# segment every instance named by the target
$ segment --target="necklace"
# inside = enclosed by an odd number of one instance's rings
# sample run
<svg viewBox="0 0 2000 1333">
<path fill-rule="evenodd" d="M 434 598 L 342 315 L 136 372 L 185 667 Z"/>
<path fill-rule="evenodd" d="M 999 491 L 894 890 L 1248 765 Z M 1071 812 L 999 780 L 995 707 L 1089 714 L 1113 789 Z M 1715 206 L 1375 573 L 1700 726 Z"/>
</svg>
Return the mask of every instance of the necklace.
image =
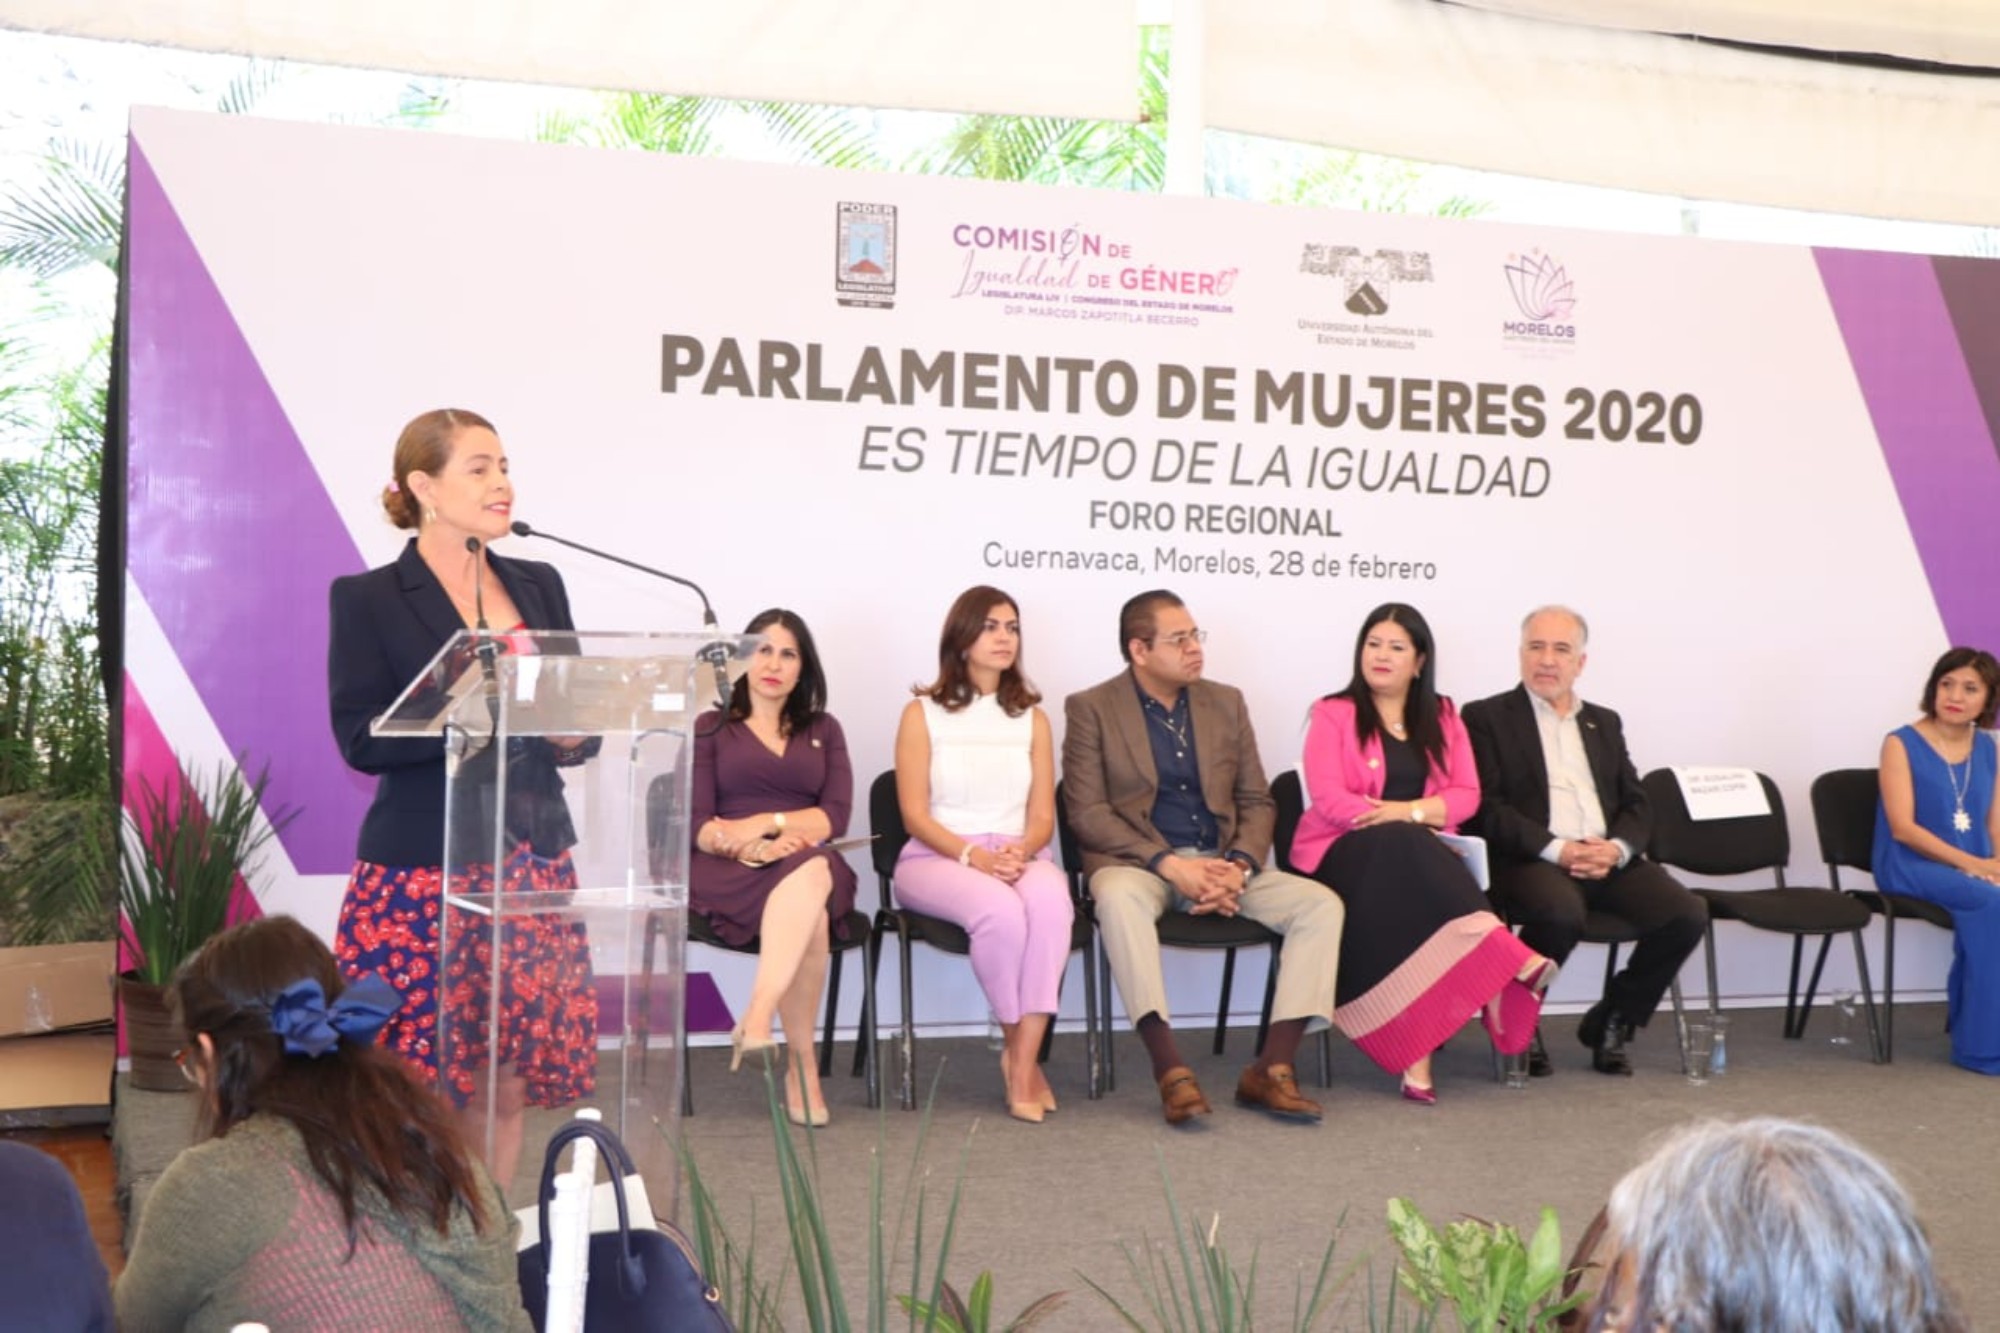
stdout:
<svg viewBox="0 0 2000 1333">
<path fill-rule="evenodd" d="M 1384 718 L 1382 722 L 1383 727 L 1392 735 L 1399 740 L 1406 739 L 1407 735 L 1405 722 L 1392 722 Z"/>
<path fill-rule="evenodd" d="M 1960 780 L 1958 767 L 1947 762 L 1947 772 L 1953 791 L 1955 808 L 1952 818 L 1953 829 L 1962 834 L 1972 829 L 1972 821 L 1965 807 L 1965 798 L 1969 790 L 1970 774 L 1972 766 L 1972 754 L 1969 750 L 1963 765 L 1964 779 Z"/>
<path fill-rule="evenodd" d="M 1189 745 L 1187 720 L 1178 717 L 1179 705 L 1171 712 L 1155 703 L 1146 710 L 1148 716 L 1159 722 L 1173 739 L 1177 747 L 1176 758 L 1184 759 Z"/>
</svg>

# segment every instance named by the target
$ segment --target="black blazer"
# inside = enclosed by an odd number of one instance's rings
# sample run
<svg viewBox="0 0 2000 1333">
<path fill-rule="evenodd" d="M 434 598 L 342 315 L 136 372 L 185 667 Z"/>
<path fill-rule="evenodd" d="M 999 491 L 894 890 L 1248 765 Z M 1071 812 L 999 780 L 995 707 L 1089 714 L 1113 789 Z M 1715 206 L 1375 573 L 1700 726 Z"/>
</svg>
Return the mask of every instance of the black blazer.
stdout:
<svg viewBox="0 0 2000 1333">
<path fill-rule="evenodd" d="M 368 729 L 451 636 L 466 627 L 446 592 L 424 562 L 412 538 L 394 564 L 335 579 L 331 586 L 328 670 L 332 727 L 343 757 L 351 767 L 379 777 L 376 795 L 363 821 L 357 844 L 357 859 L 393 867 L 430 867 L 442 864 L 445 773 L 441 739 L 374 738 Z M 550 746 L 536 740 L 510 755 L 509 788 L 521 796 L 535 796 L 541 819 L 519 819 L 511 808 L 509 825 L 540 824 L 519 829 L 546 856 L 574 843 Z M 563 581 L 552 565 L 502 557 L 487 550 L 487 559 L 530 629 L 574 629 Z"/>
<path fill-rule="evenodd" d="M 1481 804 L 1472 829 L 1488 840 L 1489 856 L 1498 864 L 1536 860 L 1555 835 L 1548 827 L 1550 815 L 1549 781 L 1541 738 L 1529 693 L 1523 685 L 1465 706 L 1461 714 L 1473 747 L 1481 785 Z M 1607 823 L 1607 838 L 1624 840 L 1638 857 L 1646 852 L 1651 830 L 1651 814 L 1646 795 L 1626 748 L 1617 713 L 1585 701 L 1578 718 L 1586 755 Z"/>
</svg>

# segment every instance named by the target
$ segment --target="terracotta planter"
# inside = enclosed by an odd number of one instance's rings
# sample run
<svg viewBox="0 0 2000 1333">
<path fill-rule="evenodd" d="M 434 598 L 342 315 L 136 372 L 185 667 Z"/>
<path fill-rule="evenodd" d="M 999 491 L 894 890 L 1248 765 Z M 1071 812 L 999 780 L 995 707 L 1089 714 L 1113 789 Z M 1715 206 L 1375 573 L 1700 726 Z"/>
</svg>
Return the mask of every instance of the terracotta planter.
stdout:
<svg viewBox="0 0 2000 1333">
<path fill-rule="evenodd" d="M 180 1072 L 173 1055 L 183 1045 L 181 1030 L 169 1011 L 165 987 L 144 983 L 128 975 L 120 977 L 119 993 L 131 1066 L 129 1080 L 133 1088 L 159 1092 L 187 1092 L 191 1086 Z"/>
</svg>

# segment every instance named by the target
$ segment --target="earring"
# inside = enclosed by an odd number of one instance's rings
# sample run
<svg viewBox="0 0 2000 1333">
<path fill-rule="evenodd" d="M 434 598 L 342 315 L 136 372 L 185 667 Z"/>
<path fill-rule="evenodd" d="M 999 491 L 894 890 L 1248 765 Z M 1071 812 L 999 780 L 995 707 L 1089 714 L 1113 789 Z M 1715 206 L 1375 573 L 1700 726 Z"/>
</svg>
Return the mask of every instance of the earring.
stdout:
<svg viewBox="0 0 2000 1333">
<path fill-rule="evenodd" d="M 423 512 L 425 521 L 433 523 L 437 521 L 437 511 L 432 507 L 426 506 Z"/>
</svg>

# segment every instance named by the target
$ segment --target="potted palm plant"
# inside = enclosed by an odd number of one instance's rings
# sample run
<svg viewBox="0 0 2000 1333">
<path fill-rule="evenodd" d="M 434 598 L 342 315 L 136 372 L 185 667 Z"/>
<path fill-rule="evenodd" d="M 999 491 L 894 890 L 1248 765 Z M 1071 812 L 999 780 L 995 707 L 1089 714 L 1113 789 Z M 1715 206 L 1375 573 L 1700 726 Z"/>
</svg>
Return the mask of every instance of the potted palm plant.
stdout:
<svg viewBox="0 0 2000 1333">
<path fill-rule="evenodd" d="M 118 854 L 121 937 L 133 966 L 121 976 L 120 989 L 133 1087 L 172 1092 L 186 1087 L 172 1058 L 181 1041 L 166 1004 L 165 990 L 180 965 L 226 925 L 237 881 L 248 877 L 262 848 L 296 813 L 289 810 L 274 811 L 266 821 L 259 814 L 269 769 L 247 783 L 237 762 L 222 761 L 210 776 L 183 772 L 162 788 L 141 782 L 125 813 Z"/>
</svg>

